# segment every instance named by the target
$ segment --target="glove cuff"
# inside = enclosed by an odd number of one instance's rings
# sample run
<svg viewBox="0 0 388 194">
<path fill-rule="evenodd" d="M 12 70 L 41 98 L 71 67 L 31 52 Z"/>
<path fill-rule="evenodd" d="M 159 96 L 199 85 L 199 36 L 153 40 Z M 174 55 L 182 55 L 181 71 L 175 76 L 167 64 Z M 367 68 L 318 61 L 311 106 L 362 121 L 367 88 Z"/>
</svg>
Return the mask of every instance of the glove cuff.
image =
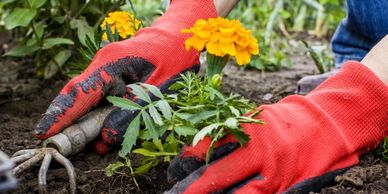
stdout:
<svg viewBox="0 0 388 194">
<path fill-rule="evenodd" d="M 345 63 L 341 71 L 330 79 L 323 83 L 316 89 L 306 96 L 318 105 L 333 121 L 337 126 L 340 133 L 344 137 L 357 153 L 361 154 L 369 151 L 377 146 L 388 134 L 388 87 L 369 69 L 361 63 L 354 61 L 350 61 Z"/>
</svg>

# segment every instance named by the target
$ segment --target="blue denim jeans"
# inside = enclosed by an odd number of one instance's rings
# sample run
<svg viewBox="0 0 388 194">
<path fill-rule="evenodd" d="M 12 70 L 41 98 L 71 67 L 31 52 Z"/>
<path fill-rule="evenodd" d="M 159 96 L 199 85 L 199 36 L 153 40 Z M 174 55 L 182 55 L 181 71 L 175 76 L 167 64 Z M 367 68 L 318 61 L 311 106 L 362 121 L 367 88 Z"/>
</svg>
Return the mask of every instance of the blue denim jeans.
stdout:
<svg viewBox="0 0 388 194">
<path fill-rule="evenodd" d="M 388 33 L 388 15 L 386 14 L 388 10 L 388 0 L 347 0 L 347 15 L 345 19 L 343 19 L 336 31 L 332 39 L 332 48 L 335 55 L 336 68 L 340 68 L 343 63 L 348 60 L 354 60 L 361 61 L 370 49 L 381 39 Z"/>
</svg>

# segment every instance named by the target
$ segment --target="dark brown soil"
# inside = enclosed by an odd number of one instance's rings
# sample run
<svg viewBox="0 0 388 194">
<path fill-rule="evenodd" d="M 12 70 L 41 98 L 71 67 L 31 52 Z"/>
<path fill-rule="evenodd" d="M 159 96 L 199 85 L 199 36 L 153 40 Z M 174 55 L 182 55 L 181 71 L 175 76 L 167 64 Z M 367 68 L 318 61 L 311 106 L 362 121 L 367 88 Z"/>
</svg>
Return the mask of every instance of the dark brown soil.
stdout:
<svg viewBox="0 0 388 194">
<path fill-rule="evenodd" d="M 26 69 L 22 68 L 15 73 L 16 77 L 10 78 L 7 82 L 10 86 L 9 93 L 0 94 L 0 149 L 10 155 L 21 149 L 40 147 L 40 141 L 33 138 L 32 133 L 33 128 L 60 88 L 64 85 L 65 81 L 54 81 L 48 82 L 28 78 L 32 76 L 21 76 Z M 166 182 L 166 170 L 167 164 L 163 164 L 145 175 L 136 178 L 141 190 L 137 188 L 132 178 L 127 174 L 122 174 L 111 177 L 106 177 L 103 170 L 107 165 L 117 160 L 117 154 L 113 153 L 103 156 L 96 155 L 87 148 L 84 152 L 70 158 L 76 170 L 78 189 L 79 193 L 161 193 L 172 186 Z M 224 92 L 236 92 L 258 103 L 270 103 L 275 102 L 285 96 L 294 93 L 296 83 L 302 76 L 315 73 L 315 68 L 309 60 L 298 56 L 293 58 L 295 64 L 292 70 L 283 69 L 279 72 L 266 72 L 265 74 L 255 71 L 240 70 L 237 66 L 227 66 L 223 88 Z M 388 193 L 388 163 L 381 161 L 370 154 L 363 158 L 361 164 L 351 169 L 337 179 L 337 183 L 331 187 L 324 188 L 320 193 Z M 50 168 L 47 179 L 50 193 L 67 193 L 68 181 L 66 173 L 62 166 L 54 163 Z M 10 193 L 37 193 L 37 178 L 39 167 L 37 166 L 19 175 L 19 187 Z M 16 69 L 19 63 L 13 63 L 16 67 L 10 67 L 9 59 L 0 61 L 0 69 Z M 20 83 L 25 83 L 26 87 L 31 89 L 13 92 L 12 87 Z M 8 75 L 2 73 L 1 78 L 5 79 Z M 134 158 L 135 164 L 138 159 Z M 4 84 L 3 79 L 0 86 Z M 30 79 L 24 82 L 23 79 Z"/>
</svg>

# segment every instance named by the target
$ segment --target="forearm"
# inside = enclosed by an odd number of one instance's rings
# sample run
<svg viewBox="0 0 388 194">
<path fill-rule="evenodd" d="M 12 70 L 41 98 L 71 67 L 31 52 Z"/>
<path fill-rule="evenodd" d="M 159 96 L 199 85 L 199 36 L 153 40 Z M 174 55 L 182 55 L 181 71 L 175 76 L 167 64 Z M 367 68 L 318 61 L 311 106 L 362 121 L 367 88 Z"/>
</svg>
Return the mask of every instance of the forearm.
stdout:
<svg viewBox="0 0 388 194">
<path fill-rule="evenodd" d="M 376 74 L 379 79 L 386 85 L 388 85 L 388 61 L 386 58 L 386 53 L 388 50 L 388 36 L 387 36 L 381 40 L 365 57 L 361 62 L 362 63 L 368 67 L 372 72 Z"/>
<path fill-rule="evenodd" d="M 214 4 L 216 8 L 219 15 L 219 16 L 224 17 L 226 17 L 239 1 L 240 0 L 214 0 Z"/>
</svg>

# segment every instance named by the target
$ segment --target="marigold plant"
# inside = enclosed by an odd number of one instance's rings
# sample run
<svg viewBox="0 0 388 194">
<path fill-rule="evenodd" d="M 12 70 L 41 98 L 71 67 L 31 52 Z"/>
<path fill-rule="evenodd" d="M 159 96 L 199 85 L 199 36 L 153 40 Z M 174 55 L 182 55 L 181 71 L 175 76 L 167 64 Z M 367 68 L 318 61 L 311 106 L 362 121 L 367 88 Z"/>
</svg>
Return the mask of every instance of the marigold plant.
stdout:
<svg viewBox="0 0 388 194">
<path fill-rule="evenodd" d="M 186 49 L 194 48 L 196 50 L 200 52 L 206 48 L 207 52 L 216 56 L 220 57 L 231 56 L 236 58 L 237 64 L 242 65 L 248 64 L 251 60 L 251 56 L 259 54 L 258 41 L 253 37 L 251 32 L 243 27 L 241 23 L 237 20 L 230 20 L 220 17 L 216 18 L 211 18 L 208 20 L 199 19 L 190 29 L 183 29 L 181 33 L 189 33 L 193 35 L 185 43 Z"/>
<path fill-rule="evenodd" d="M 119 35 L 122 39 L 125 39 L 134 35 L 141 26 L 141 21 L 137 19 L 136 20 L 134 15 L 128 12 L 124 11 L 116 11 L 108 14 L 108 17 L 105 18 L 100 26 L 102 30 L 106 30 L 106 25 L 108 24 L 113 35 L 117 31 Z M 103 34 L 103 39 L 106 40 L 108 39 L 107 34 L 105 31 Z"/>
</svg>

